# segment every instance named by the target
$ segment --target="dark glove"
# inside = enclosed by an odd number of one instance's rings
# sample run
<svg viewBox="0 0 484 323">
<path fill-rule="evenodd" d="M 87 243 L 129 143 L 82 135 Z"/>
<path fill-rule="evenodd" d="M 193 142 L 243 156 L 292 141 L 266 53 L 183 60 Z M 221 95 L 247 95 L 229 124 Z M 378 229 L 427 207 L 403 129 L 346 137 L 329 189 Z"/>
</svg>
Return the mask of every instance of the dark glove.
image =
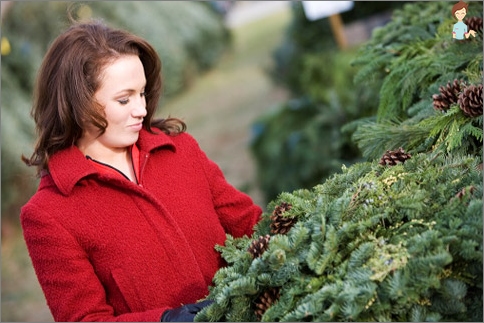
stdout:
<svg viewBox="0 0 484 323">
<path fill-rule="evenodd" d="M 199 303 L 189 304 L 173 309 L 167 310 L 163 313 L 161 318 L 161 322 L 193 322 L 195 317 L 197 313 L 205 307 L 210 305 L 214 302 L 211 300 L 205 300 Z"/>
</svg>

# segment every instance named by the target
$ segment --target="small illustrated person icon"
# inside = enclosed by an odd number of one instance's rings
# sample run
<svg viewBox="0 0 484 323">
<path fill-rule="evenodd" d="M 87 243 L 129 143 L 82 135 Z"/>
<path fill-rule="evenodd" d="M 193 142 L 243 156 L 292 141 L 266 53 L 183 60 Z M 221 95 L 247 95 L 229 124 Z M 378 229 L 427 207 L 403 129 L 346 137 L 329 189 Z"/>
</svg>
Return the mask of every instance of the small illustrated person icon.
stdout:
<svg viewBox="0 0 484 323">
<path fill-rule="evenodd" d="M 471 34 L 474 38 L 477 33 L 473 30 L 468 30 L 467 25 L 462 21 L 467 14 L 468 4 L 461 0 L 452 7 L 452 16 L 456 18 L 458 22 L 454 24 L 453 31 L 453 38 L 459 40 L 467 39 Z"/>
</svg>

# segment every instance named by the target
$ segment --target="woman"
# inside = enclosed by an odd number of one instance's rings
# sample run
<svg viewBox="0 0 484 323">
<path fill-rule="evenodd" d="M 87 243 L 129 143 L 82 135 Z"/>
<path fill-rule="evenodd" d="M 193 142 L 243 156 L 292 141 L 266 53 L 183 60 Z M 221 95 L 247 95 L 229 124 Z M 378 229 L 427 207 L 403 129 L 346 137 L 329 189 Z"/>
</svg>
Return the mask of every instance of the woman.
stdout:
<svg viewBox="0 0 484 323">
<path fill-rule="evenodd" d="M 127 32 L 109 28 L 99 22 L 74 24 L 53 42 L 44 59 L 37 78 L 32 113 L 36 124 L 38 139 L 32 157 L 23 159 L 30 166 L 35 166 L 41 178 L 38 191 L 21 210 L 21 223 L 31 259 L 55 321 L 192 321 L 197 311 L 207 304 L 197 302 L 206 296 L 214 274 L 224 264 L 213 246 L 224 243 L 227 232 L 236 237 L 252 234 L 252 227 L 259 221 L 262 210 L 246 195 L 227 183 L 219 167 L 207 158 L 193 138 L 185 132 L 185 123 L 175 118 L 153 120 L 161 91 L 161 62 L 153 47 L 144 40 Z"/>
<path fill-rule="evenodd" d="M 456 18 L 459 21 L 453 25 L 453 38 L 459 40 L 464 40 L 464 36 L 467 40 L 471 34 L 474 38 L 477 33 L 473 30 L 468 30 L 467 25 L 463 21 L 463 20 L 467 13 L 468 8 L 468 4 L 461 0 L 452 7 L 452 16 Z"/>
</svg>

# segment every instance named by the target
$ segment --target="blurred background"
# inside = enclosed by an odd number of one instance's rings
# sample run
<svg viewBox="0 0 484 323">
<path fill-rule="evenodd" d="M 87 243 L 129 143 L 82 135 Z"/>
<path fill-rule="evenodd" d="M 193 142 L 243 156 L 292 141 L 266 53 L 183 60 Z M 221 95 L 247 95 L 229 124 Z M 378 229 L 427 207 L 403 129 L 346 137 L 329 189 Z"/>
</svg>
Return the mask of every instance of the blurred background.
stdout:
<svg viewBox="0 0 484 323">
<path fill-rule="evenodd" d="M 309 19 L 308 10 L 301 1 L 169 1 L 23 2 L 1 1 L 1 104 L 2 214 L 1 321 L 53 321 L 32 267 L 22 236 L 18 218 L 21 207 L 35 191 L 38 183 L 34 173 L 20 161 L 21 154 L 31 156 L 35 131 L 30 114 L 32 89 L 37 70 L 50 43 L 68 24 L 68 9 L 77 20 L 98 18 L 115 27 L 126 29 L 146 38 L 161 55 L 165 83 L 164 94 L 158 117 L 172 116 L 182 118 L 207 155 L 221 167 L 229 182 L 249 195 L 263 208 L 281 192 L 312 187 L 334 173 L 362 159 L 359 149 L 351 142 L 352 128 L 343 126 L 354 120 L 375 115 L 379 84 L 352 81 L 357 69 L 352 64 L 361 45 L 370 38 L 373 30 L 389 22 L 393 11 L 403 6 L 405 2 L 353 2 L 349 10 Z M 328 8 L 335 7 L 331 1 L 321 1 Z"/>
</svg>

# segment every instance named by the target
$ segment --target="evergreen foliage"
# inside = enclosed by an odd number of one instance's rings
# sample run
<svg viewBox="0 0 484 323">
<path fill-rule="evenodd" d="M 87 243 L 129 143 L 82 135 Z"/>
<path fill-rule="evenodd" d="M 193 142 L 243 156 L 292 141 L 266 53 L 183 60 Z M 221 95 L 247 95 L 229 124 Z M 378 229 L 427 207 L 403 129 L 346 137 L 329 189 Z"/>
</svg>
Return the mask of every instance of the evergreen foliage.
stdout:
<svg viewBox="0 0 484 323">
<path fill-rule="evenodd" d="M 429 154 L 419 154 L 396 166 L 382 166 L 375 162 L 357 163 L 310 190 L 303 189 L 281 194 L 269 204 L 261 222 L 256 226 L 253 236 L 236 239 L 229 236 L 225 246 L 216 247 L 229 265 L 216 273 L 209 297 L 215 303 L 197 315 L 197 321 L 258 321 L 256 301 L 267 289 L 278 288 L 280 297 L 260 317 L 264 321 L 482 321 L 482 172 L 477 169 L 476 159 L 471 156 L 446 157 L 440 152 Z M 299 219 L 287 234 L 271 234 L 270 229 L 272 210 L 282 203 L 288 203 L 294 206 L 285 213 Z M 254 238 L 267 235 L 271 235 L 267 248 L 261 256 L 254 259 L 247 250 Z"/>
<path fill-rule="evenodd" d="M 377 93 L 363 84 L 353 87 L 351 82 L 357 71 L 348 64 L 355 56 L 355 51 L 337 53 L 333 52 L 329 53 L 309 54 L 305 56 L 304 69 L 300 71 L 301 81 L 306 90 L 306 94 L 276 107 L 260 118 L 253 125 L 253 136 L 251 148 L 257 164 L 258 181 L 268 201 L 275 198 L 280 191 L 291 191 L 298 188 L 310 188 L 340 169 L 342 164 L 349 165 L 360 159 L 360 153 L 357 147 L 352 141 L 350 132 L 341 133 L 341 127 L 351 121 L 375 113 L 371 92 Z"/>
<path fill-rule="evenodd" d="M 361 152 L 351 139 L 351 135 L 354 129 L 348 128 L 345 132 L 341 131 L 342 126 L 354 120 L 374 115 L 377 107 L 374 103 L 379 89 L 378 84 L 353 83 L 357 69 L 349 64 L 356 58 L 357 52 L 355 48 L 342 51 L 338 51 L 328 18 L 310 21 L 306 18 L 301 2 L 295 2 L 291 4 L 293 18 L 287 29 L 283 43 L 274 52 L 275 67 L 271 72 L 274 81 L 281 83 L 293 93 L 294 98 L 284 104 L 277 106 L 254 124 L 251 148 L 257 164 L 258 181 L 267 201 L 274 199 L 280 191 L 291 191 L 298 188 L 309 188 L 319 183 L 332 174 L 339 171 L 342 164 L 349 165 L 361 160 Z M 340 15 L 345 24 L 388 10 L 401 7 L 404 2 L 355 2 L 353 9 Z"/>
<path fill-rule="evenodd" d="M 385 26 L 375 31 L 371 40 L 361 48 L 358 57 L 352 64 L 361 68 L 355 78 L 356 83 L 372 80 L 380 85 L 377 120 L 360 120 L 356 122 L 357 128 L 354 139 L 364 156 L 370 159 L 376 158 L 388 148 L 390 143 L 401 145 L 406 142 L 405 148 L 410 151 L 423 152 L 435 145 L 449 153 L 456 153 L 482 155 L 482 115 L 470 117 L 459 111 L 457 102 L 449 101 L 451 109 L 445 113 L 433 105 L 432 98 L 440 94 L 439 89 L 458 79 L 467 85 L 462 86 L 461 92 L 476 85 L 482 86 L 483 57 L 482 52 L 482 32 L 478 33 L 476 38 L 470 38 L 462 43 L 452 39 L 452 27 L 456 20 L 451 18 L 448 2 L 422 3 L 406 4 L 403 9 L 395 11 L 392 21 Z M 482 17 L 483 2 L 470 2 L 467 17 Z"/>
<path fill-rule="evenodd" d="M 358 120 L 345 126 L 347 130 L 357 130 L 353 137 L 370 161 L 356 163 L 309 189 L 303 188 L 280 193 L 271 201 L 251 237 L 235 238 L 229 236 L 224 246 L 215 247 L 229 265 L 216 272 L 208 298 L 215 302 L 197 315 L 196 321 L 483 321 L 483 261 L 482 115 L 476 115 L 482 100 L 482 37 L 459 43 L 452 41 L 449 3 L 411 3 L 395 13 L 391 23 L 374 33 L 372 40 L 362 49 L 356 63 L 362 66 L 355 78 L 358 84 L 371 79 L 379 86 L 380 99 L 376 116 Z M 468 105 L 465 110 L 454 97 L 445 108 L 435 109 L 432 100 L 441 88 L 455 80 L 464 80 L 461 92 L 452 94 Z M 284 221 L 292 218 L 290 231 L 273 232 L 274 221 Z M 254 258 L 248 250 L 249 246 L 257 244 L 258 237 L 264 237 L 264 247 Z M 319 117 L 314 108 L 307 118 L 299 124 L 298 133 L 305 133 L 304 124 Z M 481 2 L 469 4 L 469 15 L 483 10 Z M 291 129 L 287 120 L 278 115 L 274 125 Z M 280 172 L 275 181 L 284 181 L 288 172 Z M 286 146 L 285 152 L 290 156 L 295 152 Z M 291 117 L 299 123 L 301 113 Z"/>
</svg>

